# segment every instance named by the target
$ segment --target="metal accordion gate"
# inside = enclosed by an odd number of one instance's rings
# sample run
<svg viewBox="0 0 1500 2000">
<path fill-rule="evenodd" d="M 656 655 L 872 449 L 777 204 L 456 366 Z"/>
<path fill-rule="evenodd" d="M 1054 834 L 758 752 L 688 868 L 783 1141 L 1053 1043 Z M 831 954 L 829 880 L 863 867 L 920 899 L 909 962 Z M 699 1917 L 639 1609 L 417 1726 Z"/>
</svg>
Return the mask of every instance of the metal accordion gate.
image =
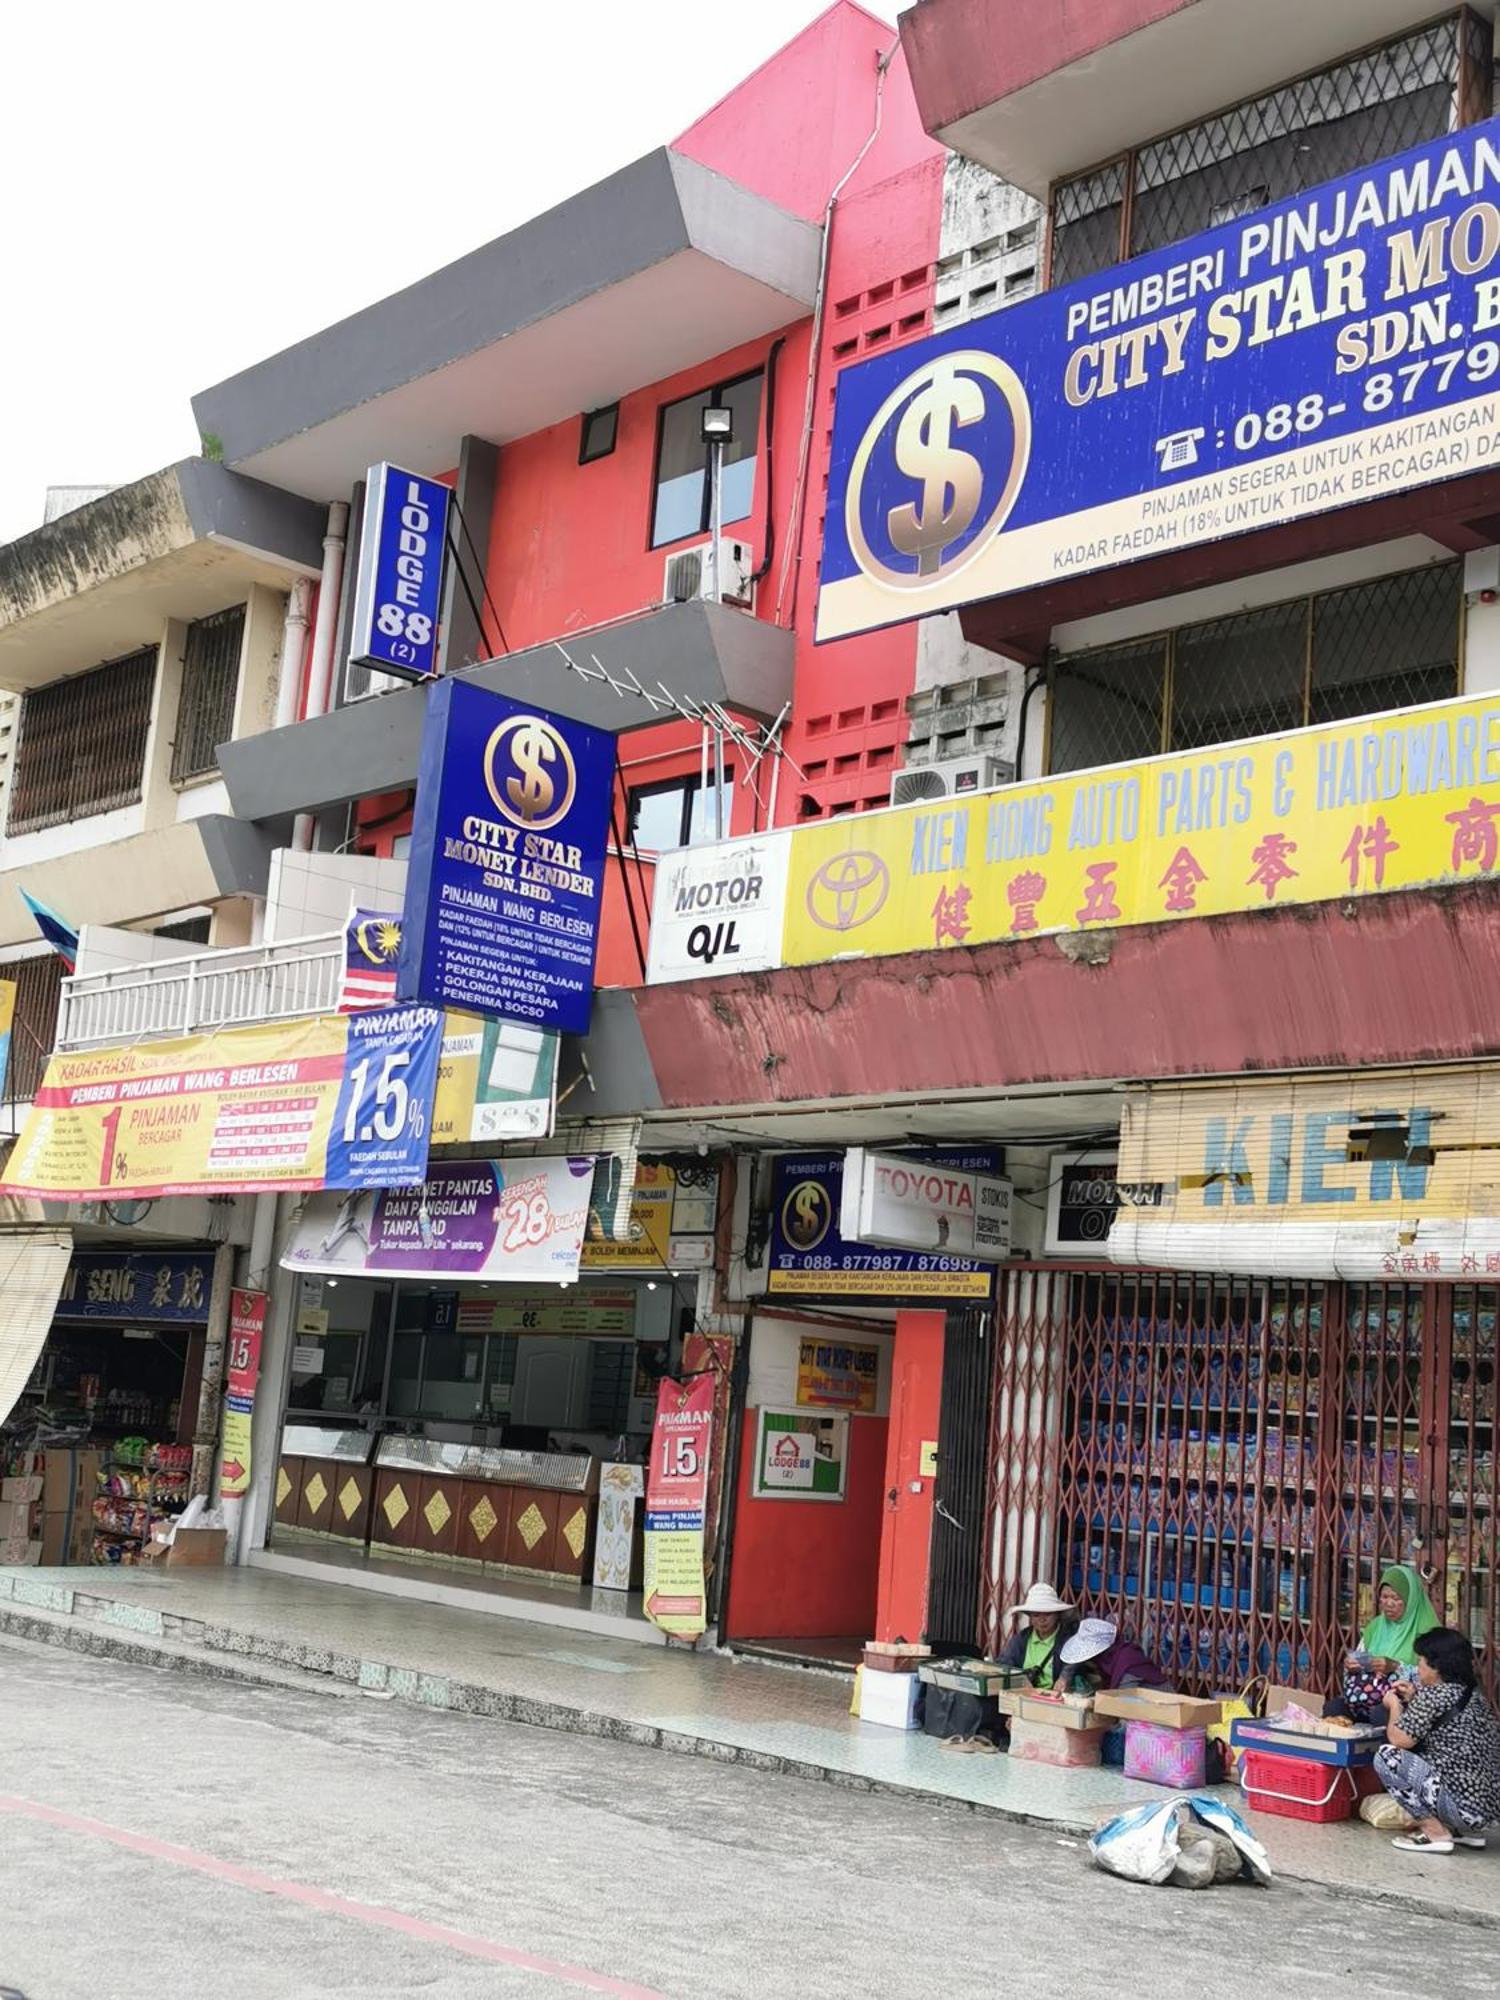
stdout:
<svg viewBox="0 0 1500 2000">
<path fill-rule="evenodd" d="M 1500 1494 L 1495 1469 L 1497 1284 L 1356 1284 L 1037 1264 L 1007 1268 L 997 1312 L 990 1414 L 988 1558 L 981 1601 L 980 1642 L 992 1653 L 1003 1639 L 1005 1612 L 1035 1579 L 1053 1581 L 1084 1613 L 1117 1619 L 1186 1689 L 1235 1689 L 1256 1676 L 1333 1689 L 1351 1639 L 1372 1610 L 1381 1568 L 1399 1560 L 1418 1565 L 1440 1616 L 1472 1639 L 1493 1690 L 1500 1636 L 1495 1585 Z"/>
</svg>

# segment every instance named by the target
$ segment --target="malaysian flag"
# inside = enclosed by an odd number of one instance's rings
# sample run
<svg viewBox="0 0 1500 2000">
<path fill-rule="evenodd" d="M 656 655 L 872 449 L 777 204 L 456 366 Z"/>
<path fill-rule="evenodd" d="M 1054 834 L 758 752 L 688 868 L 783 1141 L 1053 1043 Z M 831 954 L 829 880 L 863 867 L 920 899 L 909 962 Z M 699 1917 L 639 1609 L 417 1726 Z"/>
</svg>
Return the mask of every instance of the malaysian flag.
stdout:
<svg viewBox="0 0 1500 2000">
<path fill-rule="evenodd" d="M 388 1006 L 395 1000 L 396 964 L 401 942 L 401 919 L 399 915 L 353 908 L 345 929 L 345 961 L 337 1011 L 349 1012 Z"/>
</svg>

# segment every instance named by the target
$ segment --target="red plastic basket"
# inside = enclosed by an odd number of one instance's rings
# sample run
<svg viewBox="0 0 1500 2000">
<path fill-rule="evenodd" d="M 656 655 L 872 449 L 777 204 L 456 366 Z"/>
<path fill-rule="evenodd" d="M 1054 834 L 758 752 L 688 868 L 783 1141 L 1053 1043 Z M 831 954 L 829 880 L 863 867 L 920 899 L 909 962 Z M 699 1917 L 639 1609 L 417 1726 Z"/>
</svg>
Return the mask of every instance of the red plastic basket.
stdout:
<svg viewBox="0 0 1500 2000">
<path fill-rule="evenodd" d="M 1359 1793 L 1355 1773 L 1346 1768 L 1252 1751 L 1243 1756 L 1242 1782 L 1250 1807 L 1268 1814 L 1325 1824 L 1350 1818 Z"/>
</svg>

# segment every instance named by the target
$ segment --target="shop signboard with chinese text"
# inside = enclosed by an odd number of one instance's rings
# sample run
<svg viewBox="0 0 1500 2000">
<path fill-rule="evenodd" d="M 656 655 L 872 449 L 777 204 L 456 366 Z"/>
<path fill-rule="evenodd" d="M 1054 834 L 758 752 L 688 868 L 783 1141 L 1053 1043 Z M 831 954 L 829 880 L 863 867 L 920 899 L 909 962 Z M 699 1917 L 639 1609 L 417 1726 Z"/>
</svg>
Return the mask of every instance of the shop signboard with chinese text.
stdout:
<svg viewBox="0 0 1500 2000">
<path fill-rule="evenodd" d="M 525 1159 L 433 1162 L 424 1181 L 398 1189 L 364 1190 L 309 1199 L 281 1263 L 290 1270 L 337 1275 L 356 1272 L 428 1279 L 441 1278 L 560 1284 L 576 1279 L 594 1167 L 592 1158 L 548 1157 Z"/>
<path fill-rule="evenodd" d="M 672 1636 L 696 1638 L 707 1628 L 704 1540 L 715 1402 L 715 1376 L 707 1371 L 684 1382 L 661 1381 L 646 1481 L 644 1607 L 649 1618 Z"/>
<path fill-rule="evenodd" d="M 1054 933 L 1157 924 L 1500 878 L 1500 697 L 1492 693 L 1005 787 L 979 795 L 809 823 L 792 832 L 780 963 L 791 966 L 1027 940 Z"/>
<path fill-rule="evenodd" d="M 397 983 L 400 997 L 582 1035 L 588 1029 L 614 779 L 615 741 L 610 733 L 530 708 L 467 682 L 445 678 L 427 689 Z"/>
<path fill-rule="evenodd" d="M 213 1252 L 165 1251 L 156 1253 L 79 1250 L 71 1258 L 56 1310 L 58 1319 L 122 1322 L 143 1326 L 205 1322 L 208 1318 L 213 1279 Z"/>
<path fill-rule="evenodd" d="M 450 489 L 443 484 L 383 462 L 368 470 L 351 635 L 350 662 L 413 681 L 427 678 L 436 668 L 442 578 Z"/>
<path fill-rule="evenodd" d="M 253 1410 L 259 1374 L 267 1308 L 266 1294 L 237 1288 L 231 1294 L 229 1329 L 226 1352 L 225 1403 L 222 1434 L 220 1491 L 223 1498 L 241 1497 L 248 1490 L 252 1465 L 251 1448 Z"/>
<path fill-rule="evenodd" d="M 1273 1272 L 1290 1277 L 1434 1281 L 1500 1277 L 1500 1070 L 1484 1066 L 1325 1075 L 1132 1092 L 1125 1100 L 1120 1148 L 1121 1204 L 1108 1240 L 1115 1262 L 1233 1273 Z"/>
<path fill-rule="evenodd" d="M 844 369 L 837 386 L 816 637 L 840 637 L 1496 469 L 1500 449 L 1500 138 L 1489 120 L 1072 284 Z"/>
<path fill-rule="evenodd" d="M 846 1241 L 840 1229 L 844 1154 L 784 1155 L 773 1169 L 771 1235 L 765 1286 L 769 1294 L 897 1300 L 979 1300 L 990 1296 L 993 1273 L 987 1264 L 954 1254 L 867 1246 Z M 975 1173 L 993 1169 L 991 1152 L 922 1154 Z"/>
<path fill-rule="evenodd" d="M 339 1187 L 401 1187 L 420 1180 L 426 1164 L 442 1015 L 428 1008 L 404 1007 L 363 1013 L 327 1015 L 203 1035 L 51 1057 L 0 1187 L 31 1198 L 108 1199 Z"/>
<path fill-rule="evenodd" d="M 845 1241 L 924 1251 L 952 1252 L 985 1261 L 999 1261 L 1009 1255 L 1011 1243 L 1011 1184 L 996 1175 L 964 1170 L 940 1161 L 855 1147 L 845 1153 L 839 1227 Z"/>
<path fill-rule="evenodd" d="M 858 1414 L 875 1414 L 879 1405 L 880 1348 L 872 1344 L 844 1340 L 831 1333 L 803 1336 L 799 1342 L 796 1394 L 798 1408 L 834 1408 Z"/>
</svg>

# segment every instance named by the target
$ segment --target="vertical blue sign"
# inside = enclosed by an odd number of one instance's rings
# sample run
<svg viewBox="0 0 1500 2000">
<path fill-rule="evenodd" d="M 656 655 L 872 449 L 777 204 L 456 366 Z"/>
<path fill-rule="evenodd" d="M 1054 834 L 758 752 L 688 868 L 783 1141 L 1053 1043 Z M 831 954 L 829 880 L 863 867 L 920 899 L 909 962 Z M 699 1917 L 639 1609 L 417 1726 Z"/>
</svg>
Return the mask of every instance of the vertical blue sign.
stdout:
<svg viewBox="0 0 1500 2000">
<path fill-rule="evenodd" d="M 425 679 L 435 671 L 441 583 L 450 492 L 447 486 L 382 462 L 368 471 L 350 656 L 350 662 L 413 680 Z"/>
<path fill-rule="evenodd" d="M 537 710 L 466 682 L 443 678 L 428 689 L 397 977 L 397 998 L 503 1017 L 578 1035 L 588 1029 L 614 776 L 614 735 Z"/>
</svg>

